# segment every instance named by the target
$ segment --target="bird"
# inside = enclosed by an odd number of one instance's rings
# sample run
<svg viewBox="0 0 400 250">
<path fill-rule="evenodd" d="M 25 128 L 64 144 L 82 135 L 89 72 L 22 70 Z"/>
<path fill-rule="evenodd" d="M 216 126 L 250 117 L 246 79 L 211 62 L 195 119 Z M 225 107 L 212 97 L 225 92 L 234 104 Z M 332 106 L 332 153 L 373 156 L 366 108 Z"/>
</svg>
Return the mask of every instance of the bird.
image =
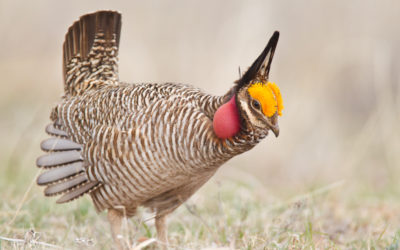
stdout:
<svg viewBox="0 0 400 250">
<path fill-rule="evenodd" d="M 166 249 L 168 242 L 166 217 L 190 197 L 215 174 L 219 167 L 233 157 L 251 149 L 272 131 L 277 138 L 279 134 L 278 116 L 282 115 L 283 105 L 281 93 L 277 85 L 269 81 L 269 74 L 280 32 L 275 31 L 262 52 L 244 74 L 230 86 L 226 94 L 221 96 L 209 94 L 191 85 L 172 83 L 139 83 L 131 84 L 120 81 L 118 73 L 118 57 L 121 27 L 121 15 L 118 11 L 103 10 L 81 16 L 67 31 L 63 47 L 63 61 L 64 93 L 50 113 L 50 124 L 44 129 L 49 136 L 40 145 L 45 154 L 37 157 L 36 164 L 42 171 L 37 179 L 37 184 L 45 187 L 44 196 L 59 196 L 57 203 L 67 203 L 89 194 L 97 212 L 106 211 L 116 249 L 125 249 L 121 237 L 121 224 L 124 218 L 135 216 L 138 207 L 148 208 L 155 213 L 155 225 L 159 244 Z"/>
</svg>

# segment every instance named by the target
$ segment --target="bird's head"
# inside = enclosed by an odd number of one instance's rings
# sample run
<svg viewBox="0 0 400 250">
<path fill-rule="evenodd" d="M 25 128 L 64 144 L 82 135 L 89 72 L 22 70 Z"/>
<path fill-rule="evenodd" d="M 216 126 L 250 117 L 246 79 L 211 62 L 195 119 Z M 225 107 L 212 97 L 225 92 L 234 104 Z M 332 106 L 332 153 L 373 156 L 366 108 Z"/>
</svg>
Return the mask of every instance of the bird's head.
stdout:
<svg viewBox="0 0 400 250">
<path fill-rule="evenodd" d="M 258 130 L 267 131 L 272 130 L 276 137 L 279 135 L 278 116 L 282 115 L 283 105 L 281 94 L 279 89 L 276 84 L 268 81 L 271 64 L 275 50 L 279 37 L 279 32 L 276 31 L 270 39 L 267 45 L 261 54 L 243 76 L 237 81 L 230 100 L 219 108 L 215 114 L 214 119 L 214 130 L 219 138 L 227 138 L 232 136 L 241 130 L 246 130 L 251 131 Z"/>
</svg>

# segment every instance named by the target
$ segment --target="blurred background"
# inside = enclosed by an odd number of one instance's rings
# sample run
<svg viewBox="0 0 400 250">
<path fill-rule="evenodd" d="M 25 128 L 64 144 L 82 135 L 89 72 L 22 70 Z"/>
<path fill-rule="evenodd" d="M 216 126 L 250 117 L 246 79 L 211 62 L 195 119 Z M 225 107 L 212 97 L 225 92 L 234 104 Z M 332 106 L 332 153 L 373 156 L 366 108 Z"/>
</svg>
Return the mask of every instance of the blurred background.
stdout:
<svg viewBox="0 0 400 250">
<path fill-rule="evenodd" d="M 237 179 L 267 190 L 267 195 L 288 198 L 314 188 L 340 182 L 346 183 L 342 191 L 357 190 L 374 197 L 397 197 L 400 193 L 400 119 L 400 70 L 400 1 L 357 0 L 351 1 L 243 1 L 239 0 L 203 1 L 93 1 L 22 1 L 0 0 L 0 194 L 18 189 L 26 190 L 37 173 L 35 158 L 40 155 L 39 142 L 46 137 L 44 129 L 49 120 L 50 111 L 64 92 L 61 65 L 63 39 L 68 27 L 83 14 L 102 9 L 118 10 L 123 16 L 122 34 L 120 46 L 120 80 L 128 82 L 181 82 L 200 87 L 206 92 L 221 95 L 225 93 L 239 77 L 238 68 L 245 71 L 260 53 L 275 29 L 281 33 L 269 80 L 277 83 L 281 90 L 285 108 L 279 122 L 281 129 L 279 139 L 270 135 L 254 149 L 233 159 L 220 169 L 216 178 L 222 181 L 226 178 Z M 36 194 L 40 194 L 39 188 L 34 187 Z"/>
</svg>

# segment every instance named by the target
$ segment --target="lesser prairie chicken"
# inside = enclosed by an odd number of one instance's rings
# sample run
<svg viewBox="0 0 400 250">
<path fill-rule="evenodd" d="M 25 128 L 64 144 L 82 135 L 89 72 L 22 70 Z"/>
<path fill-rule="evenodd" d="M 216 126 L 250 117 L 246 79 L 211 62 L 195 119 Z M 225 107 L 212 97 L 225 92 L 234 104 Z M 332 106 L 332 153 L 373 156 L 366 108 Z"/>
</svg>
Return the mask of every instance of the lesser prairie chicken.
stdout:
<svg viewBox="0 0 400 250">
<path fill-rule="evenodd" d="M 272 130 L 275 135 L 279 135 L 278 118 L 283 107 L 278 87 L 268 81 L 271 63 L 280 33 L 275 32 L 261 54 L 243 76 L 222 96 L 213 96 L 191 86 L 172 83 L 127 84 L 119 81 L 117 59 L 121 25 L 121 14 L 111 11 L 100 11 L 82 17 L 70 27 L 66 35 L 63 50 L 64 95 L 51 114 L 51 123 L 45 130 L 52 137 L 42 142 L 41 147 L 47 154 L 37 158 L 37 166 L 47 169 L 37 179 L 37 184 L 46 186 L 44 192 L 46 196 L 62 195 L 56 203 L 68 202 L 88 193 L 92 199 L 97 211 L 107 210 L 113 236 L 118 248 L 122 247 L 119 237 L 123 215 L 133 216 L 138 206 L 150 207 L 156 214 L 155 221 L 158 237 L 161 242 L 167 243 L 166 216 L 185 201 L 212 176 L 221 165 L 231 158 L 252 148 Z"/>
</svg>

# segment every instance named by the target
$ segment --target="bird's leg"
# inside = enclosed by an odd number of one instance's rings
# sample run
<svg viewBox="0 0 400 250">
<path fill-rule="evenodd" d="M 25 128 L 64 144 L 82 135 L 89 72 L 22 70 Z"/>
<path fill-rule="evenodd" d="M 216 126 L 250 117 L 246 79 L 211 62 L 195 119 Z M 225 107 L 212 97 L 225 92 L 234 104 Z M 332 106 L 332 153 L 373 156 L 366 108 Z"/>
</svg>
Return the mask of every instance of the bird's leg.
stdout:
<svg viewBox="0 0 400 250">
<path fill-rule="evenodd" d="M 124 214 L 119 211 L 115 209 L 108 209 L 108 219 L 111 226 L 112 236 L 116 246 L 116 249 L 121 250 L 125 249 L 123 247 L 124 243 L 123 240 L 121 233 L 122 225 L 122 221 L 124 217 L 123 215 Z"/>
<path fill-rule="evenodd" d="M 168 242 L 167 233 L 167 225 L 166 220 L 167 214 L 165 213 L 157 213 L 155 220 L 155 223 L 157 232 L 157 236 L 159 243 L 160 250 L 161 249 L 167 249 Z"/>
</svg>

